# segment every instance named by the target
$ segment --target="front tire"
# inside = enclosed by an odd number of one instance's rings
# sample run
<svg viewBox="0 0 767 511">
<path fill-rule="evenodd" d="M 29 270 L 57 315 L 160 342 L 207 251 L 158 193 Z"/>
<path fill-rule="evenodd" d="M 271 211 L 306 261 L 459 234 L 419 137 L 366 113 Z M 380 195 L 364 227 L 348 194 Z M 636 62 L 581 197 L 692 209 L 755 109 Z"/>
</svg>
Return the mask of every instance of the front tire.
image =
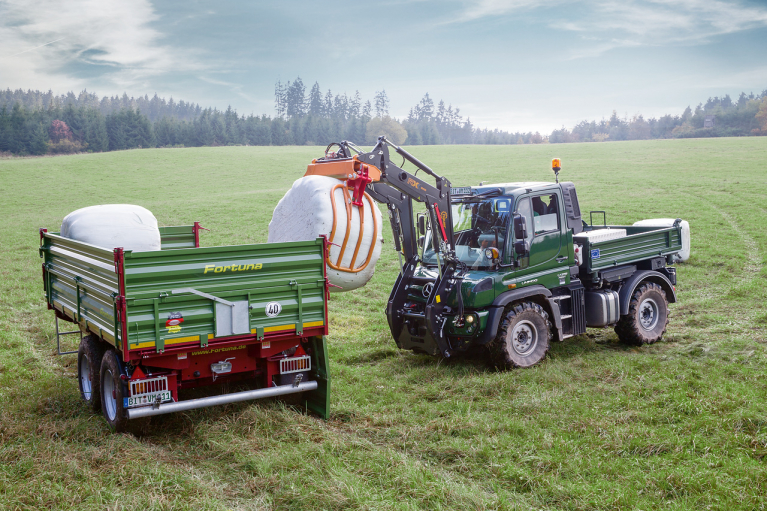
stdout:
<svg viewBox="0 0 767 511">
<path fill-rule="evenodd" d="M 78 382 L 81 397 L 93 411 L 98 412 L 101 408 L 100 368 L 104 350 L 102 343 L 97 336 L 90 334 L 82 338 L 78 350 L 78 360 L 77 364 L 78 374 Z"/>
<path fill-rule="evenodd" d="M 128 421 L 123 404 L 123 399 L 125 396 L 123 383 L 121 379 L 121 368 L 117 353 L 113 349 L 109 349 L 104 355 L 102 360 L 100 373 L 102 412 L 111 430 L 115 432 L 123 432 L 127 430 Z"/>
<path fill-rule="evenodd" d="M 651 282 L 644 282 L 633 293 L 629 306 L 629 313 L 621 318 L 615 327 L 615 331 L 621 341 L 627 344 L 638 346 L 655 343 L 661 339 L 666 330 L 669 319 L 668 304 L 665 292 L 659 285 Z"/>
<path fill-rule="evenodd" d="M 505 368 L 526 368 L 537 364 L 544 359 L 550 347 L 551 333 L 551 326 L 547 314 L 540 305 L 532 302 L 524 302 L 512 306 L 505 313 L 500 326 L 498 335 L 491 346 L 491 352 L 496 365 Z"/>
</svg>

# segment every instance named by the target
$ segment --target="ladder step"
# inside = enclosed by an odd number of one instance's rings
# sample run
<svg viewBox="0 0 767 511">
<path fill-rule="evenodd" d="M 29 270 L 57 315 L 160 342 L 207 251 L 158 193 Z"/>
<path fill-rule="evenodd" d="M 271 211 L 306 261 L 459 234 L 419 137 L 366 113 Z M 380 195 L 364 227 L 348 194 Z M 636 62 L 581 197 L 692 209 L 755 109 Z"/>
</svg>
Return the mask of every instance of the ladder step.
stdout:
<svg viewBox="0 0 767 511">
<path fill-rule="evenodd" d="M 554 300 L 560 300 L 569 299 L 572 297 L 569 295 L 561 295 L 559 296 L 555 296 L 551 298 Z"/>
<path fill-rule="evenodd" d="M 567 319 L 572 318 L 572 315 L 560 315 L 561 319 Z"/>
<path fill-rule="evenodd" d="M 565 334 L 564 336 L 563 334 L 563 339 L 567 339 L 568 338 L 573 337 L 573 334 Z"/>
</svg>

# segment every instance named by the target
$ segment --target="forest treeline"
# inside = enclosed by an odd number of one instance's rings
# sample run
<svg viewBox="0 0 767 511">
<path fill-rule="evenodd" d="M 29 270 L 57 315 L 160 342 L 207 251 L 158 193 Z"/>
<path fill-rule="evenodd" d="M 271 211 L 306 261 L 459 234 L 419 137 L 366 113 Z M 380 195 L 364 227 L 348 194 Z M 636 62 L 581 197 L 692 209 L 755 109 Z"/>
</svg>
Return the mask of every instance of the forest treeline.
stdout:
<svg viewBox="0 0 767 511">
<path fill-rule="evenodd" d="M 334 94 L 329 90 L 322 94 L 317 83 L 307 92 L 301 79 L 275 85 L 276 116 L 242 115 L 230 107 L 224 111 L 187 102 L 148 96 L 133 98 L 126 95 L 101 98 L 87 91 L 57 95 L 50 92 L 0 90 L 0 151 L 20 155 L 35 155 L 90 151 L 97 152 L 133 148 L 238 145 L 324 145 L 332 141 L 346 139 L 361 145 L 372 144 L 380 133 L 384 133 L 399 144 L 443 144 L 448 143 L 481 144 L 540 143 L 546 138 L 538 133 L 511 133 L 498 130 L 478 129 L 456 109 L 440 100 L 435 104 L 428 94 L 412 108 L 408 117 L 400 122 L 389 115 L 389 101 L 385 91 L 376 92 L 374 101 L 363 101 L 360 95 Z"/>
<path fill-rule="evenodd" d="M 100 98 L 95 94 L 85 90 L 76 95 L 72 92 L 56 96 L 52 91 L 45 92 L 28 90 L 24 91 L 20 89 L 13 91 L 8 89 L 0 91 L 0 107 L 5 105 L 11 108 L 16 102 L 30 110 L 47 110 L 51 108 L 63 108 L 71 105 L 76 108 L 83 107 L 90 109 L 96 109 L 104 116 L 129 109 L 138 110 L 152 122 L 156 121 L 164 117 L 172 117 L 178 120 L 190 121 L 202 114 L 203 109 L 197 104 L 180 101 L 176 102 L 172 97 L 167 101 L 156 94 L 151 98 L 147 95 L 136 98 L 130 97 L 125 93 L 121 96 L 105 96 Z"/>
<path fill-rule="evenodd" d="M 583 121 L 571 129 L 562 128 L 549 134 L 512 132 L 477 128 L 455 108 L 441 100 L 435 102 L 428 93 L 400 121 L 389 115 L 389 100 L 384 90 L 376 93 L 372 101 L 363 101 L 358 91 L 353 96 L 323 92 L 317 82 L 307 91 L 301 78 L 274 86 L 276 115 L 241 115 L 230 107 L 224 111 L 187 102 L 157 97 L 99 96 L 86 91 L 56 95 L 51 92 L 0 90 L 0 151 L 20 155 L 62 154 L 87 151 L 98 152 L 133 148 L 238 145 L 320 145 L 343 139 L 369 146 L 379 134 L 385 134 L 398 144 L 516 144 L 609 141 L 658 138 L 767 135 L 767 89 L 758 95 L 742 93 L 736 102 L 728 96 L 711 98 L 693 111 L 689 106 L 681 115 L 647 119 L 640 115 L 622 119 L 614 112 L 611 118 L 598 121 Z"/>
<path fill-rule="evenodd" d="M 564 127 L 551 133 L 547 139 L 551 143 L 635 140 L 649 139 L 678 138 L 730 137 L 735 136 L 767 136 L 767 89 L 758 95 L 741 93 L 735 102 L 729 96 L 709 98 L 705 104 L 701 103 L 693 110 L 688 106 L 681 115 L 665 115 L 659 118 L 644 119 L 643 115 L 619 118 L 615 110 L 610 118 L 599 121 L 582 121 L 569 130 Z M 705 126 L 707 117 L 711 126 Z"/>
</svg>

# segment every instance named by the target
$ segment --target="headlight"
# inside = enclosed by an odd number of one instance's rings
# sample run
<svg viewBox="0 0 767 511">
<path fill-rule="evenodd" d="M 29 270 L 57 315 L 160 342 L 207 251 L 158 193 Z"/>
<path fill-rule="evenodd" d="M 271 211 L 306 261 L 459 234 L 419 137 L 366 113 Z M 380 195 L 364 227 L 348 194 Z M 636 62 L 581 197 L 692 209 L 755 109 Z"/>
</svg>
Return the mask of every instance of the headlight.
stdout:
<svg viewBox="0 0 767 511">
<path fill-rule="evenodd" d="M 494 248 L 487 248 L 485 251 L 486 258 L 493 260 L 494 259 L 498 259 L 499 255 L 498 249 Z"/>
</svg>

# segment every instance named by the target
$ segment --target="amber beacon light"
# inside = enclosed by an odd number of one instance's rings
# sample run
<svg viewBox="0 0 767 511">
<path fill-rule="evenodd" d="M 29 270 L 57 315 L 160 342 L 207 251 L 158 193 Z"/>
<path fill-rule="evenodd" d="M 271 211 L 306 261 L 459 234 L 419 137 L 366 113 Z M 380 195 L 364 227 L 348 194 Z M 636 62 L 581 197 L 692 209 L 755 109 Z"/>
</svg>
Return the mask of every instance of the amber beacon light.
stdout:
<svg viewBox="0 0 767 511">
<path fill-rule="evenodd" d="M 555 179 L 558 184 L 558 174 L 561 169 L 561 162 L 559 158 L 553 158 L 552 161 L 552 169 L 555 174 Z"/>
</svg>

